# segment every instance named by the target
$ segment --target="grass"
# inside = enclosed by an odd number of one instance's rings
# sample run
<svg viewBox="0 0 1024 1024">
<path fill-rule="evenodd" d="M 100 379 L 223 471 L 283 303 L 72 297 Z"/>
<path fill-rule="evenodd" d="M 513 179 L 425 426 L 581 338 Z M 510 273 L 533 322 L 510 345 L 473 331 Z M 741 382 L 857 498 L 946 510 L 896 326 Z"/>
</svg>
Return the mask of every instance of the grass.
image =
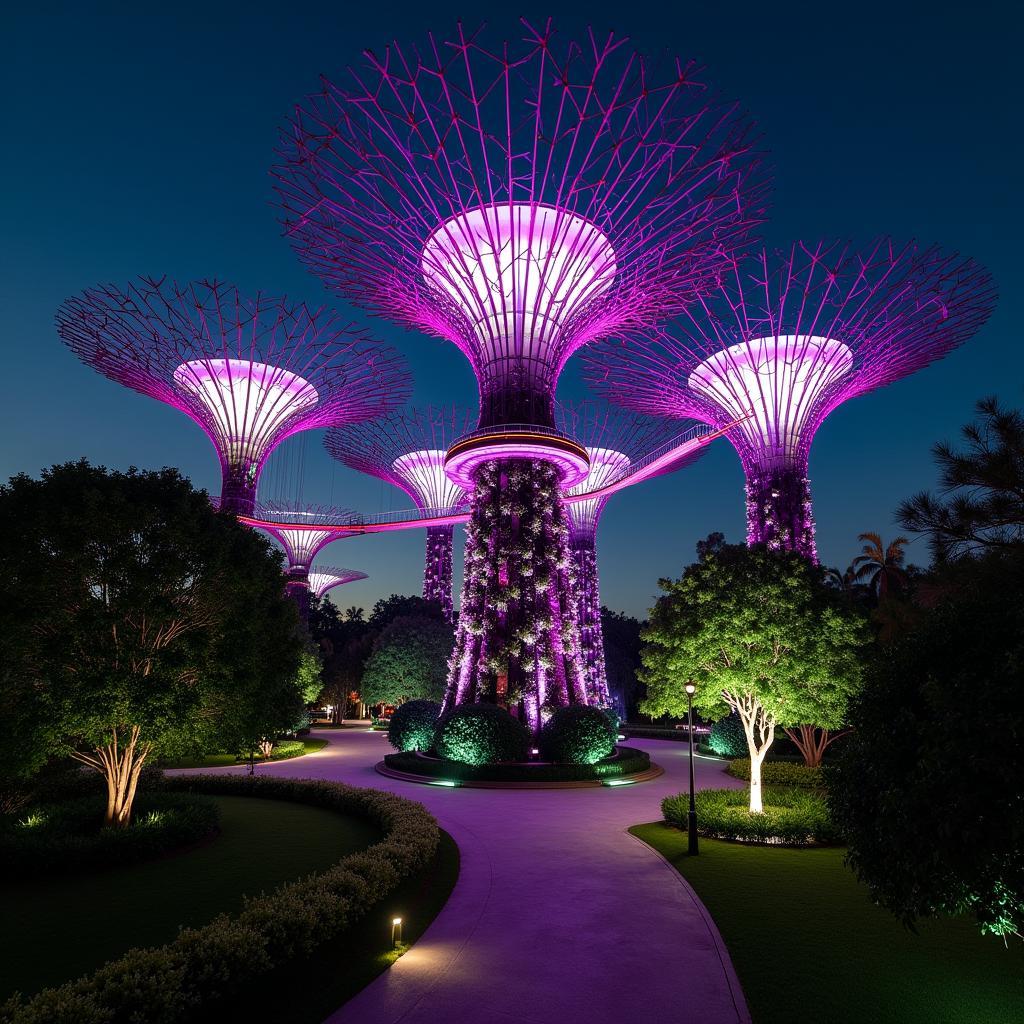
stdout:
<svg viewBox="0 0 1024 1024">
<path fill-rule="evenodd" d="M 170 763 L 161 763 L 161 768 L 172 769 L 213 768 L 235 766 L 248 763 L 246 759 L 229 753 L 207 754 L 200 758 L 184 759 Z M 329 741 L 325 739 L 302 739 L 303 750 L 294 752 L 290 752 L 277 756 L 272 752 L 270 760 L 272 762 L 290 759 L 319 751 L 325 747 Z M 263 758 L 256 758 L 257 769 L 260 764 L 267 763 Z"/>
<path fill-rule="evenodd" d="M 442 830 L 438 853 L 424 872 L 402 884 L 393 894 L 371 910 L 367 917 L 298 962 L 274 972 L 249 989 L 244 1000 L 237 999 L 209 1015 L 210 1020 L 258 1020 L 260 1024 L 319 1024 L 390 966 L 426 929 L 445 904 L 457 880 L 459 869 L 459 850 L 451 837 Z M 403 948 L 393 951 L 391 943 L 391 920 L 398 915 L 403 918 L 402 934 Z"/>
<path fill-rule="evenodd" d="M 748 1001 L 754 1024 L 791 1024 L 796 1020 L 846 1024 L 955 1024 L 1024 1020 L 1024 944 L 1018 939 L 1007 948 L 997 939 L 981 935 L 968 919 L 921 921 L 916 935 L 903 927 L 892 915 L 871 903 L 866 890 L 843 864 L 844 850 L 833 848 L 794 849 L 757 847 L 702 839 L 698 858 L 686 856 L 686 833 L 660 822 L 633 827 L 630 831 L 664 855 L 691 884 L 715 920 L 730 953 Z"/>
<path fill-rule="evenodd" d="M 325 868 L 347 853 L 365 848 L 381 836 L 371 824 L 324 809 L 282 801 L 241 797 L 213 797 L 220 809 L 221 833 L 213 842 L 180 854 L 144 863 L 70 877 L 39 878 L 0 883 L 0 904 L 4 909 L 0 931 L 0 1001 L 17 989 L 27 994 L 81 975 L 134 946 L 161 944 L 174 938 L 180 925 L 201 925 L 223 911 L 238 910 L 244 894 L 258 894 L 282 883 Z"/>
</svg>

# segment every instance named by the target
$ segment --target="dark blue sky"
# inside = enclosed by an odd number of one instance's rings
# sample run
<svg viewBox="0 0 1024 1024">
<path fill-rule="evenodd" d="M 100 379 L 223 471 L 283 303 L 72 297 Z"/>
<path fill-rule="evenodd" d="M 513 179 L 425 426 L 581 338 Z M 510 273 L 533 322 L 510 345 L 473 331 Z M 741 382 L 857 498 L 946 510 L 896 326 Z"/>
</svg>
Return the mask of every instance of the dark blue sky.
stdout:
<svg viewBox="0 0 1024 1024">
<path fill-rule="evenodd" d="M 268 173 L 277 127 L 294 101 L 372 46 L 487 18 L 494 33 L 512 30 L 523 8 L 440 3 L 274 4 L 212 2 L 150 10 L 139 4 L 50 4 L 48 14 L 7 11 L 0 87 L 4 158 L 0 167 L 0 331 L 5 359 L 0 385 L 0 476 L 82 456 L 113 467 L 175 465 L 215 494 L 220 486 L 217 460 L 203 433 L 182 414 L 120 387 L 79 364 L 54 335 L 53 312 L 63 297 L 99 281 L 123 282 L 140 271 L 186 279 L 210 275 L 320 303 L 327 298 L 319 283 L 300 268 L 274 222 Z M 991 392 L 1020 405 L 1024 365 L 1021 331 L 1014 315 L 1022 268 L 1020 27 L 1009 4 L 599 3 L 544 8 L 568 34 L 587 25 L 630 34 L 641 50 L 665 49 L 706 62 L 711 80 L 750 106 L 777 166 L 774 215 L 764 234 L 769 244 L 828 235 L 866 239 L 878 232 L 942 243 L 987 263 L 1001 287 L 1000 309 L 978 337 L 938 365 L 836 411 L 819 431 L 810 460 L 822 560 L 846 566 L 864 529 L 893 534 L 892 511 L 900 499 L 935 482 L 928 447 L 970 418 L 974 399 Z M 719 441 L 702 461 L 681 473 L 622 493 L 610 502 L 599 536 L 603 598 L 609 606 L 640 614 L 652 603 L 658 576 L 675 575 L 692 559 L 695 540 L 718 528 L 734 541 L 743 536 L 742 473 L 733 449 Z M 367 605 L 388 592 L 418 592 L 422 560 L 422 533 L 349 539 L 328 549 L 318 561 L 363 569 L 371 578 L 334 592 L 337 603 Z M 454 346 L 376 323 L 377 334 L 403 348 L 417 377 L 416 401 L 473 401 L 473 378 Z M 306 444 L 305 500 L 342 503 L 366 512 L 408 507 L 404 495 L 332 464 L 313 435 Z M 582 395 L 574 360 L 563 379 L 560 398 Z M 915 542 L 911 557 L 927 561 L 924 541 Z"/>
</svg>

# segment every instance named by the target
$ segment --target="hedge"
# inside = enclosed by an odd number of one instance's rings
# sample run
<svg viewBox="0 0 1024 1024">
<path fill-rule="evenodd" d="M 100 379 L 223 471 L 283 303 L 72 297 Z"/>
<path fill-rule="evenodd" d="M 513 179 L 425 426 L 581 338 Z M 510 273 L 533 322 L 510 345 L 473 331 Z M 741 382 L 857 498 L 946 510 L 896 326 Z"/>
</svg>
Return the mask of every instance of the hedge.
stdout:
<svg viewBox="0 0 1024 1024">
<path fill-rule="evenodd" d="M 398 751 L 415 750 L 427 750 L 432 747 L 435 728 L 441 712 L 441 705 L 435 702 L 426 700 L 413 700 L 400 705 L 392 714 L 388 730 L 388 741 Z"/>
<path fill-rule="evenodd" d="M 235 775 L 197 775 L 168 779 L 169 790 L 290 800 L 368 818 L 382 829 L 385 838 L 364 851 L 346 856 L 325 871 L 285 884 L 268 894 L 247 899 L 237 915 L 222 914 L 203 927 L 183 929 L 175 940 L 159 948 L 133 949 L 89 975 L 56 988 L 44 990 L 26 1002 L 16 995 L 0 1009 L 3 1024 L 168 1024 L 193 1020 L 288 962 L 308 954 L 364 916 L 371 907 L 428 864 L 438 849 L 439 831 L 436 821 L 421 805 L 392 794 L 333 783 Z"/>
<path fill-rule="evenodd" d="M 825 800 L 821 795 L 806 789 L 767 786 L 763 791 L 764 813 L 752 814 L 748 811 L 749 795 L 746 789 L 726 789 L 700 790 L 695 795 L 698 834 L 707 837 L 759 844 L 801 846 L 840 843 L 839 831 L 832 823 Z M 666 821 L 681 828 L 686 827 L 689 804 L 688 792 L 664 798 L 661 810 Z"/>
<path fill-rule="evenodd" d="M 821 767 L 809 767 L 801 762 L 797 763 L 789 760 L 771 760 L 762 763 L 761 777 L 763 785 L 773 785 L 824 788 L 824 777 Z M 750 757 L 733 759 L 726 770 L 733 777 L 747 781 L 750 779 Z"/>
<path fill-rule="evenodd" d="M 530 742 L 530 735 L 526 727 L 503 708 L 496 705 L 480 703 L 456 706 L 441 716 L 437 722 L 433 746 L 439 756 L 451 761 L 471 765 L 493 764 L 499 762 L 517 762 L 526 760 Z"/>
<path fill-rule="evenodd" d="M 384 757 L 384 764 L 397 771 L 444 780 L 508 782 L 596 781 L 641 773 L 650 768 L 650 755 L 643 750 L 619 746 L 615 755 L 593 764 L 560 764 L 538 763 L 473 765 L 431 757 L 424 757 L 412 752 L 389 754 Z"/>
<path fill-rule="evenodd" d="M 540 731 L 538 745 L 541 757 L 546 761 L 579 764 L 594 764 L 610 756 L 615 748 L 617 730 L 611 718 L 598 708 L 582 705 L 559 707 Z"/>
</svg>

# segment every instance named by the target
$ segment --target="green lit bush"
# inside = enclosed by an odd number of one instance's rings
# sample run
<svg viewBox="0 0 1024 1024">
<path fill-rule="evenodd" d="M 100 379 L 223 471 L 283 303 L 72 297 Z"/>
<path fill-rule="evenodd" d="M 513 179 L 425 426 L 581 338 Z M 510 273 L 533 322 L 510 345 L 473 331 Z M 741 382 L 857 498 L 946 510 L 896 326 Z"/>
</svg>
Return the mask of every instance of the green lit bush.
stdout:
<svg viewBox="0 0 1024 1024">
<path fill-rule="evenodd" d="M 809 767 L 802 763 L 787 761 L 766 761 L 762 763 L 761 777 L 763 785 L 797 786 L 799 787 L 824 788 L 823 770 L 819 767 Z M 738 779 L 750 781 L 750 757 L 732 759 L 727 769 L 727 773 Z"/>
<path fill-rule="evenodd" d="M 388 741 L 398 751 L 429 750 L 433 744 L 434 733 L 441 710 L 440 704 L 426 700 L 413 700 L 400 705 L 391 716 L 388 728 Z"/>
<path fill-rule="evenodd" d="M 237 775 L 178 776 L 166 784 L 174 790 L 288 800 L 367 818 L 382 829 L 385 838 L 362 852 L 348 855 L 326 870 L 283 885 L 271 893 L 247 899 L 239 914 L 221 914 L 204 927 L 183 929 L 173 941 L 161 947 L 132 950 L 78 980 L 43 991 L 26 1002 L 16 995 L 0 1008 L 2 1024 L 137 1024 L 143 1022 L 182 1024 L 201 1019 L 235 1019 L 224 1009 L 277 968 L 296 964 L 363 917 L 408 878 L 426 867 L 437 851 L 441 836 L 435 820 L 420 804 L 384 792 L 332 783 Z"/>
<path fill-rule="evenodd" d="M 738 715 L 731 714 L 712 724 L 707 745 L 714 755 L 722 757 L 739 757 L 749 752 L 744 729 Z"/>
<path fill-rule="evenodd" d="M 597 708 L 581 705 L 558 708 L 541 730 L 538 745 L 541 758 L 546 761 L 576 764 L 593 764 L 611 755 L 614 750 L 617 733 L 609 716 Z"/>
<path fill-rule="evenodd" d="M 438 720 L 434 738 L 434 749 L 439 756 L 447 760 L 474 765 L 526 760 L 531 736 L 525 726 L 500 707 L 489 704 L 468 704 L 453 708 Z"/>
<path fill-rule="evenodd" d="M 125 830 L 102 827 L 105 797 L 98 794 L 51 804 L 34 804 L 0 821 L 0 870 L 13 875 L 78 871 L 126 864 L 160 855 L 168 851 L 201 841 L 216 832 L 219 819 L 217 807 L 211 800 L 189 794 L 158 792 L 140 795 L 135 802 L 132 823 Z"/>
<path fill-rule="evenodd" d="M 766 787 L 763 792 L 764 812 L 752 815 L 748 809 L 749 795 L 745 789 L 698 790 L 695 797 L 698 833 L 703 836 L 749 843 L 796 846 L 839 843 L 842 839 L 832 822 L 824 797 L 806 789 L 781 787 Z M 690 799 L 686 792 L 662 800 L 662 812 L 665 820 L 681 828 L 686 827 Z"/>
</svg>

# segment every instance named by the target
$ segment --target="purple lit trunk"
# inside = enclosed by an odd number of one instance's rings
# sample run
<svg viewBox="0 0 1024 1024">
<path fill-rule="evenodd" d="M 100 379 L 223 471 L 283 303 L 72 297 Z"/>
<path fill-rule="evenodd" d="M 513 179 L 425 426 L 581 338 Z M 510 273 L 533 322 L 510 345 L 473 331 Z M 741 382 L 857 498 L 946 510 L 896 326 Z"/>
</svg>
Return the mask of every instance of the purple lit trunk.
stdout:
<svg viewBox="0 0 1024 1024">
<path fill-rule="evenodd" d="M 806 462 L 800 464 L 777 467 L 764 467 L 746 463 L 747 537 L 748 544 L 764 543 L 770 550 L 793 550 L 818 563 L 815 539 L 815 530 Z"/>
<path fill-rule="evenodd" d="M 604 708 L 611 704 L 607 683 L 603 638 L 599 584 L 595 538 L 591 535 L 574 538 L 572 544 L 577 575 L 578 613 L 581 653 L 583 660 L 588 704 Z"/>
<path fill-rule="evenodd" d="M 223 471 L 219 511 L 236 515 L 251 516 L 255 507 L 257 485 L 256 481 L 248 482 L 244 475 L 240 476 L 226 466 Z"/>
<path fill-rule="evenodd" d="M 458 625 L 443 708 L 465 703 L 501 701 L 536 731 L 545 713 L 569 703 L 586 703 L 586 688 L 577 627 L 577 602 L 572 576 L 566 512 L 561 499 L 558 476 L 552 464 L 537 460 L 494 460 L 478 469 L 467 529 L 465 564 Z"/>
<path fill-rule="evenodd" d="M 426 555 L 423 582 L 423 598 L 440 604 L 449 623 L 453 618 L 452 581 L 452 551 L 454 526 L 437 526 L 426 529 Z"/>
<path fill-rule="evenodd" d="M 286 582 L 285 586 L 287 595 L 295 602 L 301 623 L 304 627 L 308 626 L 310 606 L 310 593 L 308 579 L 308 567 L 293 567 L 286 572 Z"/>
</svg>

